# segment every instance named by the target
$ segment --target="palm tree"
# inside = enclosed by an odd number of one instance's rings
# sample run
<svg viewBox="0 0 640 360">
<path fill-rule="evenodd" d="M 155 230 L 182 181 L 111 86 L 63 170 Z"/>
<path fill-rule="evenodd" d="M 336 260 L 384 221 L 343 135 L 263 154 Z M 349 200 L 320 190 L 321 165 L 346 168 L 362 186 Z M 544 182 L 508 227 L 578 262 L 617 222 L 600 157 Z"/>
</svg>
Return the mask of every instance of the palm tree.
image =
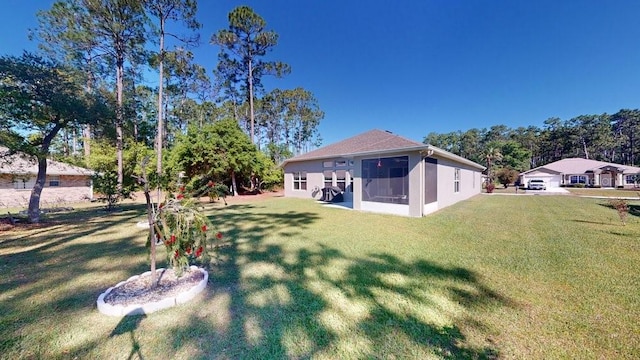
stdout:
<svg viewBox="0 0 640 360">
<path fill-rule="evenodd" d="M 494 144 L 490 144 L 486 149 L 484 156 L 486 160 L 487 164 L 487 175 L 489 183 L 493 183 L 492 167 L 494 163 L 502 160 L 503 156 L 500 151 L 500 147 Z"/>
</svg>

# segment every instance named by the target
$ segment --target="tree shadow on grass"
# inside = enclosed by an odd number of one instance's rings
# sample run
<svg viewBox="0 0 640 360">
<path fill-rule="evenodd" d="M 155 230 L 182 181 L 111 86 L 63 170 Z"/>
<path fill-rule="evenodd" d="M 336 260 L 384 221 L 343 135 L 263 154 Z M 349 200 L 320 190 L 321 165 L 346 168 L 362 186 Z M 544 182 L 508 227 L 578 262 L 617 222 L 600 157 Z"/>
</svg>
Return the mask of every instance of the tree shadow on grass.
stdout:
<svg viewBox="0 0 640 360">
<path fill-rule="evenodd" d="M 127 316 L 123 317 L 110 334 L 110 338 L 118 335 L 129 334 L 132 341 L 131 350 L 127 359 L 135 359 L 133 358 L 143 359 L 144 358 L 141 351 L 141 347 L 135 335 L 135 331 L 138 327 L 143 319 L 144 319 L 148 316 L 144 315 Z"/>
<path fill-rule="evenodd" d="M 628 208 L 628 214 L 632 216 L 639 217 L 640 217 L 640 205 L 636 204 L 629 204 L 627 200 Z M 614 210 L 612 211 L 617 211 L 615 207 L 610 203 L 601 203 L 598 205 Z"/>
<path fill-rule="evenodd" d="M 422 358 L 432 356 L 450 359 L 489 359 L 498 357 L 500 351 L 489 341 L 470 340 L 465 334 L 470 330 L 489 332 L 485 325 L 468 313 L 484 309 L 516 306 L 513 302 L 490 289 L 474 272 L 464 268 L 444 266 L 424 260 L 405 260 L 384 252 L 353 257 L 321 243 L 310 242 L 301 248 L 293 249 L 284 244 L 265 240 L 273 234 L 296 233 L 319 219 L 316 213 L 281 213 L 221 214 L 217 219 L 233 240 L 221 250 L 224 261 L 210 270 L 209 287 L 201 311 L 192 313 L 188 326 L 176 326 L 168 331 L 174 336 L 173 346 L 176 351 L 185 346 L 199 348 L 196 358 L 282 359 L 291 358 Z M 247 229 L 237 224 L 252 224 Z"/>
<path fill-rule="evenodd" d="M 487 331 L 479 320 L 467 314 L 478 309 L 512 306 L 511 302 L 493 291 L 474 272 L 464 268 L 450 267 L 424 260 L 409 260 L 385 253 L 351 255 L 311 239 L 305 239 L 307 229 L 322 219 L 316 212 L 274 211 L 263 205 L 239 204 L 211 210 L 216 224 L 225 234 L 226 246 L 219 249 L 222 262 L 210 268 L 209 287 L 194 304 L 186 304 L 179 308 L 165 310 L 169 315 L 190 313 L 172 328 L 154 329 L 163 333 L 176 353 L 166 357 L 257 359 L 304 358 L 416 358 L 432 356 L 455 359 L 496 357 L 500 352 L 493 344 L 469 339 L 470 326 L 483 333 Z M 21 330 L 25 326 L 47 325 L 60 317 L 68 318 L 94 307 L 98 294 L 121 279 L 119 273 L 136 274 L 147 270 L 146 248 L 139 246 L 145 235 L 137 233 L 106 240 L 92 241 L 92 232 L 110 232 L 113 227 L 129 223 L 142 212 L 131 210 L 96 221 L 90 216 L 75 219 L 70 227 L 25 238 L 25 249 L 16 253 L 12 248 L 15 244 L 0 243 L 0 264 L 7 264 L 8 276 L 0 279 L 0 290 L 11 292 L 11 300 L 0 304 L 0 313 L 17 315 L 4 318 L 0 328 L 0 350 L 15 354 L 28 341 Z M 117 349 L 117 353 L 140 356 L 146 343 L 154 341 L 151 335 L 137 331 L 143 318 L 127 317 L 101 338 L 95 337 L 73 347 L 63 354 L 52 352 L 35 353 L 33 357 L 63 357 L 72 354 L 92 354 L 94 347 L 108 348 L 110 339 L 120 334 L 131 334 L 131 349 Z M 97 280 L 75 286 L 70 286 L 88 272 L 97 272 Z M 37 275 L 14 270 L 35 263 Z M 50 294 L 51 289 L 72 288 L 73 294 Z M 121 258 L 138 259 L 130 262 L 114 261 Z M 153 323 L 147 320 L 143 325 L 153 330 Z M 112 261 L 95 263 L 103 258 Z"/>
<path fill-rule="evenodd" d="M 73 316 L 80 310 L 92 309 L 100 292 L 112 285 L 111 273 L 136 273 L 148 267 L 145 263 L 133 261 L 125 262 L 121 260 L 123 256 L 132 259 L 144 252 L 144 234 L 114 234 L 113 238 L 108 237 L 113 229 L 132 222 L 141 213 L 137 208 L 107 216 L 98 215 L 92 210 L 79 211 L 74 214 L 56 214 L 50 218 L 61 226 L 22 232 L 17 238 L 0 233 L 0 268 L 3 272 L 0 282 L 0 292 L 7 300 L 0 302 L 0 338 L 6 339 L 0 345 L 0 352 L 8 353 L 28 344 L 21 344 L 26 338 L 21 329 L 38 325 L 47 326 L 47 322 L 58 317 Z M 95 343 L 77 348 L 79 352 L 88 351 Z M 34 357 L 51 357 L 51 353 L 36 353 Z M 43 345 L 39 351 L 49 351 Z M 93 273 L 97 276 L 86 276 Z"/>
</svg>

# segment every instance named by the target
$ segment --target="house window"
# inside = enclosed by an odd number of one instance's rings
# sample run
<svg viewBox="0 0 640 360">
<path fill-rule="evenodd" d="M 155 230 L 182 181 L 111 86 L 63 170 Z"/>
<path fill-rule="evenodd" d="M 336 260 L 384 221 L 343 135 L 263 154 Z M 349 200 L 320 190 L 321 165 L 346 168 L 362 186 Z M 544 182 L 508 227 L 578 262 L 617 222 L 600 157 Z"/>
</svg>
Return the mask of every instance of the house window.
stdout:
<svg viewBox="0 0 640 360">
<path fill-rule="evenodd" d="M 306 172 L 294 172 L 293 175 L 293 189 L 296 190 L 306 190 L 307 188 L 307 176 Z"/>
<path fill-rule="evenodd" d="M 344 192 L 346 189 L 346 175 L 347 171 L 345 170 L 336 170 L 336 186 L 337 186 Z"/>
<path fill-rule="evenodd" d="M 573 184 L 586 184 L 587 182 L 587 176 L 583 175 L 572 175 L 570 178 L 570 183 Z"/>
<path fill-rule="evenodd" d="M 26 182 L 27 184 L 27 180 L 23 179 L 17 179 L 13 181 L 14 189 L 20 190 L 23 189 L 27 189 Z"/>
<path fill-rule="evenodd" d="M 331 170 L 325 170 L 324 172 L 323 170 L 324 178 L 324 187 L 327 188 L 333 186 L 333 171 Z"/>
<path fill-rule="evenodd" d="M 325 168 L 329 168 L 333 167 L 333 161 L 324 161 L 323 163 L 323 167 Z"/>
<path fill-rule="evenodd" d="M 628 185 L 636 185 L 639 181 L 640 183 L 640 174 L 633 174 L 631 175 L 626 175 L 625 178 L 625 183 Z"/>
<path fill-rule="evenodd" d="M 60 177 L 58 176 L 50 176 L 49 179 L 49 186 L 54 187 L 60 186 Z"/>
<path fill-rule="evenodd" d="M 460 191 L 460 170 L 459 168 L 455 168 L 454 171 L 454 192 L 457 193 Z"/>
<path fill-rule="evenodd" d="M 349 192 L 353 193 L 353 178 L 354 178 L 353 174 L 353 170 L 348 170 L 347 173 L 349 174 L 348 187 L 347 185 L 348 191 Z"/>
<path fill-rule="evenodd" d="M 363 201 L 367 201 L 400 204 L 408 204 L 409 194 L 409 177 L 408 156 L 400 156 L 396 157 L 368 159 L 362 160 L 362 197 Z"/>
<path fill-rule="evenodd" d="M 347 161 L 345 160 L 338 160 L 335 162 L 335 166 L 338 167 L 346 167 L 347 165 Z"/>
</svg>

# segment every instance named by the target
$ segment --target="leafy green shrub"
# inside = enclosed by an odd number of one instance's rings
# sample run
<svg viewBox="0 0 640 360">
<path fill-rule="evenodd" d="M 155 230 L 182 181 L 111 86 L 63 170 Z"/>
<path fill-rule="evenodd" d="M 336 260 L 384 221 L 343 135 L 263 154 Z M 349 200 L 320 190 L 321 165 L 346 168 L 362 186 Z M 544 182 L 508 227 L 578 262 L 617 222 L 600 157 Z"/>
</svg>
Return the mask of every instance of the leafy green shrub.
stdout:
<svg viewBox="0 0 640 360">
<path fill-rule="evenodd" d="M 117 184 L 117 173 L 113 171 L 106 171 L 106 172 L 95 174 L 97 175 L 92 176 L 93 186 L 96 192 L 99 193 L 98 200 L 101 201 L 106 202 L 107 210 L 110 211 L 114 209 L 121 198 L 122 194 L 118 191 Z"/>
<path fill-rule="evenodd" d="M 511 169 L 507 168 L 503 168 L 497 171 L 497 178 L 504 187 L 507 188 L 509 184 L 513 183 L 518 179 L 519 173 L 518 171 Z"/>
</svg>

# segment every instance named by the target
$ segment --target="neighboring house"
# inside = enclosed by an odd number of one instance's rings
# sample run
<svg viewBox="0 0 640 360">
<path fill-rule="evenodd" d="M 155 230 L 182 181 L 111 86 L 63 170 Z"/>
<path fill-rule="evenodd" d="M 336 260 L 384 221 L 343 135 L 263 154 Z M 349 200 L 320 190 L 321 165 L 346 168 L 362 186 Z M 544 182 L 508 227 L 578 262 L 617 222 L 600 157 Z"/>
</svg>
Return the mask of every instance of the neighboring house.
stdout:
<svg viewBox="0 0 640 360">
<path fill-rule="evenodd" d="M 292 197 L 320 199 L 324 187 L 338 186 L 343 192 L 344 201 L 357 210 L 417 217 L 428 214 L 480 193 L 482 188 L 481 173 L 486 167 L 433 146 L 410 140 L 383 130 L 372 130 L 367 132 L 295 157 L 284 161 L 281 165 L 284 170 L 285 196 Z"/>
<path fill-rule="evenodd" d="M 47 159 L 47 173 L 45 185 L 41 193 L 40 202 L 41 206 L 70 203 L 93 199 L 93 191 L 91 179 L 93 171 L 83 168 Z M 24 207 L 28 206 L 31 191 L 35 183 L 38 170 L 37 162 L 23 155 L 17 154 L 9 156 L 2 156 L 1 154 L 6 153 L 7 148 L 0 148 L 0 203 L 0 207 Z"/>
<path fill-rule="evenodd" d="M 636 187 L 636 174 L 640 174 L 640 168 L 631 166 L 580 158 L 567 158 L 535 168 L 520 174 L 521 183 L 526 186 L 527 182 L 532 179 L 543 179 L 548 187 L 575 186 L 583 186 L 578 184 L 583 184 L 584 186 L 605 187 L 618 187 L 631 188 Z"/>
</svg>

